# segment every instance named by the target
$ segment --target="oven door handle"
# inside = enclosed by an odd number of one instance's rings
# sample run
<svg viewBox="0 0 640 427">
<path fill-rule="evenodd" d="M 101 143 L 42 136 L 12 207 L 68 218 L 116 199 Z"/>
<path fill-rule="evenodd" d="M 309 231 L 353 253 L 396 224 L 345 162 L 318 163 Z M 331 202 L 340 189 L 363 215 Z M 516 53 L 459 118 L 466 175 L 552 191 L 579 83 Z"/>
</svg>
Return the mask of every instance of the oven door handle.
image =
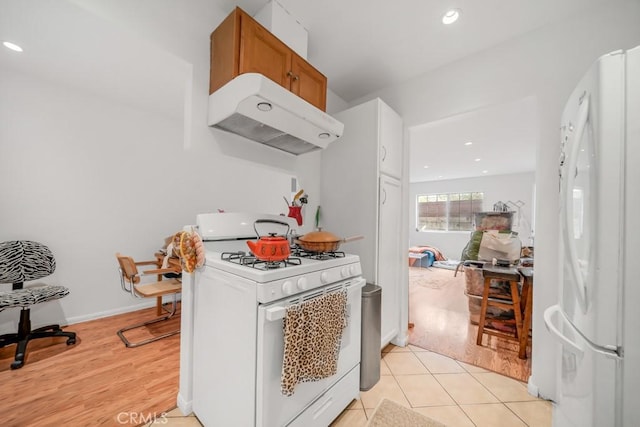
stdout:
<svg viewBox="0 0 640 427">
<path fill-rule="evenodd" d="M 266 309 L 266 320 L 270 321 L 274 321 L 279 320 L 284 318 L 286 313 L 286 308 L 284 307 L 274 307 Z"/>
</svg>

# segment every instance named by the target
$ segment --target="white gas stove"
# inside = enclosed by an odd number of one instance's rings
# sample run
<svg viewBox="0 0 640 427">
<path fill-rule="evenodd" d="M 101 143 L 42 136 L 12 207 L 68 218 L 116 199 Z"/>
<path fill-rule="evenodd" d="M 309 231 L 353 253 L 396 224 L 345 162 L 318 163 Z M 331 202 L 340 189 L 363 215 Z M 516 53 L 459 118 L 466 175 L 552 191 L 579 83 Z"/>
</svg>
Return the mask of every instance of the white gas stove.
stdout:
<svg viewBox="0 0 640 427">
<path fill-rule="evenodd" d="M 294 229 L 296 220 L 280 216 L 231 213 L 198 214 L 197 221 L 198 229 L 207 249 L 205 266 L 197 271 L 191 282 L 183 279 L 183 290 L 186 282 L 193 293 L 183 292 L 182 307 L 181 378 L 178 402 L 184 413 L 193 412 L 205 426 L 229 425 L 280 426 L 286 425 L 327 426 L 359 393 L 361 288 L 364 284 L 359 257 L 341 252 L 319 254 L 300 251 L 293 247 L 289 259 L 272 263 L 260 262 L 250 252 L 246 241 L 258 239 L 253 224 L 258 219 L 275 219 L 286 222 Z M 285 396 L 280 392 L 284 342 L 283 323 L 287 307 L 317 298 L 335 290 L 347 292 L 347 326 L 343 331 L 336 375 L 317 381 L 298 383 L 293 396 Z"/>
</svg>

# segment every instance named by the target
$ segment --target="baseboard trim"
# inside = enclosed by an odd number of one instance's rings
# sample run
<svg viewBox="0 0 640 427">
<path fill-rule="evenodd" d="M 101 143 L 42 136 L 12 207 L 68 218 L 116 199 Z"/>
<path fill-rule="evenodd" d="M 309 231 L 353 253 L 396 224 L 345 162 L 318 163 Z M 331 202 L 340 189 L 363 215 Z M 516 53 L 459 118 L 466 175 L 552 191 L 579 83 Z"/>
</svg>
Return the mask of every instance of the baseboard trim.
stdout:
<svg viewBox="0 0 640 427">
<path fill-rule="evenodd" d="M 78 316 L 71 317 L 65 320 L 67 325 L 72 325 L 78 323 L 99 319 L 112 316 L 131 312 L 136 311 L 155 306 L 155 298 L 154 300 L 131 306 L 122 307 L 110 310 Z"/>
<path fill-rule="evenodd" d="M 533 383 L 531 377 L 529 377 L 529 379 L 527 383 L 527 390 L 529 394 L 535 397 L 539 397 L 539 391 L 538 386 Z"/>
<path fill-rule="evenodd" d="M 79 316 L 70 317 L 59 324 L 68 325 L 99 319 L 116 315 L 128 313 L 156 306 L 156 302 L 155 298 L 147 298 L 144 302 L 135 305 L 127 306 L 105 311 Z M 181 296 L 178 294 L 177 302 L 181 302 Z"/>
<path fill-rule="evenodd" d="M 180 392 L 179 391 L 177 398 L 177 405 L 183 415 L 187 416 L 191 414 L 193 411 L 192 405 L 192 401 L 190 399 L 189 401 L 185 400 Z"/>
<path fill-rule="evenodd" d="M 409 343 L 409 338 L 408 333 L 406 334 L 399 334 L 390 341 L 393 344 L 400 347 L 406 347 Z"/>
<path fill-rule="evenodd" d="M 65 318 L 64 317 L 41 319 L 39 317 L 37 321 L 32 319 L 32 328 L 37 328 L 45 325 L 56 324 L 65 327 L 84 322 L 112 316 L 136 311 L 156 306 L 155 305 L 155 299 L 149 299 L 149 301 L 145 301 L 142 303 L 130 306 L 122 307 L 116 309 L 93 313 L 84 315 Z M 17 324 L 17 317 L 11 319 L 6 323 L 10 326 L 5 327 L 4 325 L 0 326 L 0 334 L 16 332 L 14 330 Z M 19 311 L 20 307 L 13 307 L 4 312 L 8 312 L 11 310 Z"/>
</svg>

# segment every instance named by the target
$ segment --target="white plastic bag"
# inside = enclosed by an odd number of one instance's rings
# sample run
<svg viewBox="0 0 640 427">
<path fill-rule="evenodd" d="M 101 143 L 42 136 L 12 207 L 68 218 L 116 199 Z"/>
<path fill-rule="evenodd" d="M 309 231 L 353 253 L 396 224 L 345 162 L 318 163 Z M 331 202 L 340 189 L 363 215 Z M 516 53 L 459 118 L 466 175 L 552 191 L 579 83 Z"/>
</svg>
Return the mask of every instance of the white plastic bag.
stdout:
<svg viewBox="0 0 640 427">
<path fill-rule="evenodd" d="M 478 260 L 491 261 L 495 258 L 498 260 L 506 260 L 510 262 L 516 261 L 520 258 L 521 248 L 521 242 L 515 233 L 501 233 L 496 230 L 484 231 L 480 245 L 478 255 Z"/>
</svg>

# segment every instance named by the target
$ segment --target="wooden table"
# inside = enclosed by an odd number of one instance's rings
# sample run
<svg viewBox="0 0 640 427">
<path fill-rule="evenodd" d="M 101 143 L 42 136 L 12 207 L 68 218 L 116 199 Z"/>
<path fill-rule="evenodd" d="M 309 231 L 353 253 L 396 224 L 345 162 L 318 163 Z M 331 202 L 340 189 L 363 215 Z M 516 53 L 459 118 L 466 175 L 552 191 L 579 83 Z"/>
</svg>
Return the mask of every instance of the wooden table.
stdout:
<svg viewBox="0 0 640 427">
<path fill-rule="evenodd" d="M 177 274 L 182 273 L 182 268 L 181 263 L 179 258 L 170 257 L 168 261 L 168 268 L 173 268 Z M 157 316 L 163 315 L 163 302 L 162 296 L 158 296 L 156 303 L 156 310 Z M 166 254 L 162 252 L 156 252 L 154 255 L 156 259 L 157 268 L 161 268 Z M 158 282 L 164 279 L 160 273 L 157 277 Z"/>
<path fill-rule="evenodd" d="M 523 284 L 521 294 L 521 303 L 523 310 L 523 322 L 519 337 L 519 358 L 526 359 L 526 351 L 529 339 L 529 330 L 531 326 L 533 291 L 533 280 L 534 270 L 530 267 L 524 267 L 519 269 L 519 273 L 523 278 Z"/>
</svg>

